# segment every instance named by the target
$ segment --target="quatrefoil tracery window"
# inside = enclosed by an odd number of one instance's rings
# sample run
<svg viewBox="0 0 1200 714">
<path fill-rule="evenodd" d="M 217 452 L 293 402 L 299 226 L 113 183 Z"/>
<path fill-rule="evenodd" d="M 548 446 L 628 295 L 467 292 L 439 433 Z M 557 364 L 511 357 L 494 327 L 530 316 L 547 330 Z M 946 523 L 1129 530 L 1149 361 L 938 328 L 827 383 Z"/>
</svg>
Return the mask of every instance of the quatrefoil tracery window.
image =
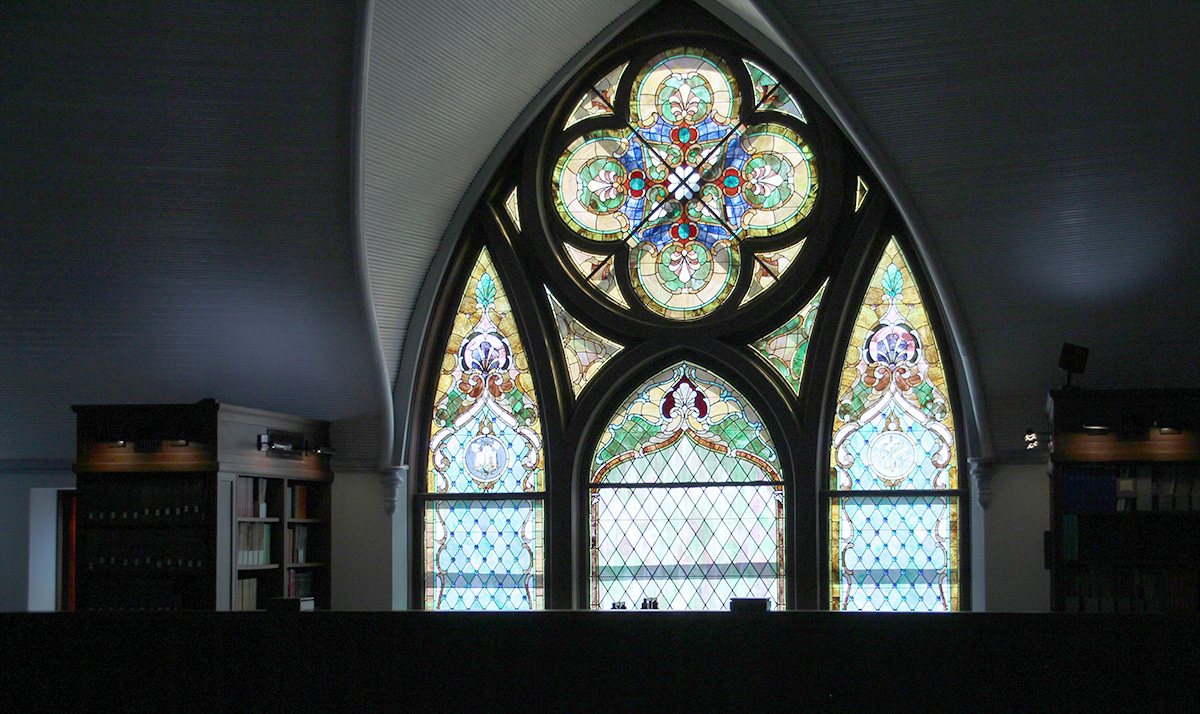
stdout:
<svg viewBox="0 0 1200 714">
<path fill-rule="evenodd" d="M 464 279 L 449 280 L 428 372 L 429 428 L 414 446 L 425 454 L 425 491 L 417 495 L 424 604 L 429 609 L 609 608 L 653 599 L 664 609 L 726 609 L 731 597 L 764 597 L 775 608 L 950 610 L 962 607 L 958 454 L 949 371 L 934 335 L 938 312 L 924 300 L 894 209 L 827 117 L 763 58 L 705 15 L 709 33 L 656 34 L 636 42 L 636 30 L 588 69 L 528 132 L 459 246 Z"/>
</svg>

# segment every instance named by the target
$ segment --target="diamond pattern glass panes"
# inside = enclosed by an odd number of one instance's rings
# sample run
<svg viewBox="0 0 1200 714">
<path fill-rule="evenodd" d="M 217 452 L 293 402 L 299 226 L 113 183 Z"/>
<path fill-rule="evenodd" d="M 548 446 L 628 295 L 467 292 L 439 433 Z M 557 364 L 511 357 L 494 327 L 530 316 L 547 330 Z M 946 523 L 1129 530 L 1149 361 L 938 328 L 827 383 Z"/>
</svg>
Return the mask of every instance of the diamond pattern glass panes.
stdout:
<svg viewBox="0 0 1200 714">
<path fill-rule="evenodd" d="M 425 608 L 432 610 L 528 610 L 544 608 L 543 503 L 539 500 L 514 499 L 510 500 L 442 500 L 425 502 Z"/>
<path fill-rule="evenodd" d="M 517 194 L 517 189 L 515 186 L 510 192 L 504 202 L 504 208 L 518 231 L 521 231 L 521 226 Z"/>
<path fill-rule="evenodd" d="M 562 344 L 564 357 L 574 393 L 578 395 L 584 386 L 608 359 L 620 351 L 621 346 L 596 334 L 570 315 L 547 289 L 547 294 Z"/>
<path fill-rule="evenodd" d="M 427 490 L 432 493 L 528 492 L 544 490 L 540 416 L 526 357 L 503 286 L 485 248 L 481 252 L 465 288 L 443 358 L 442 369 L 437 382 L 429 446 Z"/>
<path fill-rule="evenodd" d="M 831 608 L 837 610 L 876 611 L 957 611 L 959 606 L 958 497 L 897 497 L 835 497 L 830 506 Z"/>
<path fill-rule="evenodd" d="M 620 601 L 635 607 L 644 598 L 657 599 L 663 609 L 727 609 L 730 597 L 766 597 L 777 607 L 783 602 L 783 500 L 777 453 L 755 410 L 732 387 L 712 373 L 684 362 L 658 373 L 638 388 L 618 409 L 597 446 L 591 476 L 592 607 L 607 609 Z"/>
<path fill-rule="evenodd" d="M 660 372 L 645 383 L 619 408 L 600 439 L 592 466 L 591 479 L 592 483 L 611 483 L 780 481 L 778 458 L 770 436 L 753 407 L 733 388 L 714 374 L 684 362 Z"/>
<path fill-rule="evenodd" d="M 804 239 L 793 245 L 777 250 L 756 253 L 754 257 L 753 277 L 741 304 L 744 305 L 758 296 L 765 290 L 773 286 L 783 274 L 787 270 L 794 264 L 796 257 L 804 246 Z"/>
<path fill-rule="evenodd" d="M 784 377 L 795 393 L 799 394 L 807 350 L 821 297 L 825 288 L 824 283 L 805 307 L 786 323 L 760 340 L 752 344 L 752 348 L 772 365 Z"/>
<path fill-rule="evenodd" d="M 582 120 L 598 116 L 612 115 L 615 91 L 622 75 L 628 64 L 623 63 L 602 77 L 591 87 L 587 89 L 569 114 L 563 128 L 565 129 Z"/>
<path fill-rule="evenodd" d="M 617 601 L 636 609 L 644 598 L 657 599 L 660 609 L 691 610 L 726 610 L 732 597 L 768 598 L 774 610 L 782 606 L 784 577 L 783 502 L 781 486 L 763 485 L 759 486 L 720 486 L 669 488 L 595 488 L 591 494 L 592 544 L 592 609 L 611 609 Z"/>
<path fill-rule="evenodd" d="M 788 91 L 769 73 L 759 65 L 749 60 L 743 60 L 750 74 L 754 89 L 756 108 L 761 111 L 777 111 L 792 116 L 801 121 L 806 121 L 804 116 L 798 104 Z"/>
<path fill-rule="evenodd" d="M 628 308 L 629 304 L 623 296 L 617 283 L 613 269 L 613 257 L 608 255 L 599 255 L 582 251 L 568 244 L 564 246 L 571 265 L 579 272 L 579 274 L 606 297 L 623 308 Z"/>
<path fill-rule="evenodd" d="M 644 65 L 632 81 L 627 129 L 599 129 L 573 136 L 553 168 L 551 183 L 556 211 L 568 228 L 593 241 L 626 241 L 631 247 L 627 268 L 634 291 L 649 310 L 674 320 L 694 320 L 716 310 L 732 292 L 744 259 L 740 243 L 744 238 L 776 235 L 800 222 L 811 210 L 816 198 L 817 178 L 809 146 L 795 131 L 775 122 L 746 126 L 738 118 L 743 94 L 725 61 L 704 49 L 681 47 L 659 54 Z"/>
<path fill-rule="evenodd" d="M 836 490 L 912 489 L 958 489 L 956 442 L 945 374 L 923 301 L 897 241 L 891 238 L 871 279 L 847 348 L 840 385 L 831 446 L 832 488 Z"/>
</svg>

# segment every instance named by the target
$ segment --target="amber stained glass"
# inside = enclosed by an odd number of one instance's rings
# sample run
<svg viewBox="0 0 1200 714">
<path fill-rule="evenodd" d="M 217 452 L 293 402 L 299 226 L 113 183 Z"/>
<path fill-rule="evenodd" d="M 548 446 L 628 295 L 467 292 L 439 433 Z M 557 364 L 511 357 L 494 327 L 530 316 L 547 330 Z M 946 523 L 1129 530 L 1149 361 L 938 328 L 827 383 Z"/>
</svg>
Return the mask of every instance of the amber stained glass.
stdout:
<svg viewBox="0 0 1200 714">
<path fill-rule="evenodd" d="M 508 299 L 487 251 L 483 249 L 468 280 L 447 345 L 437 383 L 429 448 L 427 488 L 430 493 L 530 492 L 544 490 L 544 482 L 540 416 L 526 356 L 512 316 Z"/>
</svg>

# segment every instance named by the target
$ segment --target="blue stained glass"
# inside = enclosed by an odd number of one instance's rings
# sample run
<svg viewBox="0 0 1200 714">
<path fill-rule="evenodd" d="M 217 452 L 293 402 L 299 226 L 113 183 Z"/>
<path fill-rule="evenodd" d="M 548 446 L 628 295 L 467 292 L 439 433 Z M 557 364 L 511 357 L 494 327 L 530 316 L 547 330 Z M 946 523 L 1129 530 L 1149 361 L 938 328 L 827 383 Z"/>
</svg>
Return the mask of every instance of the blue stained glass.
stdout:
<svg viewBox="0 0 1200 714">
<path fill-rule="evenodd" d="M 830 515 L 835 568 L 832 574 L 835 583 L 832 606 L 836 609 L 866 611 L 945 611 L 958 609 L 959 566 L 957 528 L 957 497 L 912 497 L 901 499 L 862 496 L 834 499 Z"/>
<path fill-rule="evenodd" d="M 426 503 L 425 609 L 453 610 L 522 610 L 541 609 L 544 605 L 543 503 L 539 500 L 510 499 L 481 501 L 451 500 Z"/>
<path fill-rule="evenodd" d="M 912 418 L 897 402 L 893 402 L 846 438 L 843 452 L 837 454 L 841 465 L 839 490 L 880 490 L 894 488 L 901 483 L 905 489 L 947 489 L 945 466 L 950 458 L 950 449 L 945 442 L 926 426 Z"/>
</svg>

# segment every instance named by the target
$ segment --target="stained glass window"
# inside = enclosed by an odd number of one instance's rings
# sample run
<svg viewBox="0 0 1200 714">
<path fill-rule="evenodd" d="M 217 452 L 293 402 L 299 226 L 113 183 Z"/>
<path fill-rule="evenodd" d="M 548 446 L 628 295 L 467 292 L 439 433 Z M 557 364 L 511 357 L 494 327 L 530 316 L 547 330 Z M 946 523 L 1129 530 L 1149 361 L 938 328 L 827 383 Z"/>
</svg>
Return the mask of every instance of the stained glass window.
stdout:
<svg viewBox="0 0 1200 714">
<path fill-rule="evenodd" d="M 429 609 L 528 609 L 541 606 L 543 552 L 540 499 L 530 498 L 480 501 L 466 497 L 473 494 L 535 493 L 544 491 L 543 452 L 539 410 L 526 357 L 503 285 L 486 249 L 481 251 L 467 282 L 450 333 L 436 387 L 428 450 L 427 493 L 462 495 L 455 499 L 426 501 L 425 602 Z"/>
<path fill-rule="evenodd" d="M 952 379 L 934 332 L 938 311 L 917 286 L 922 274 L 905 236 L 890 237 L 903 218 L 831 117 L 757 49 L 699 8 L 675 1 L 651 7 L 646 32 L 630 27 L 591 60 L 513 145 L 441 273 L 428 280 L 443 291 L 433 299 L 410 411 L 426 420 L 403 435 L 421 486 L 412 501 L 423 539 L 413 570 L 426 609 L 638 608 L 646 601 L 671 610 L 726 610 L 733 598 L 765 598 L 771 607 L 890 611 L 940 611 L 970 608 L 966 556 L 959 545 L 969 517 L 968 492 L 960 482 Z M 882 255 L 867 265 L 848 246 Z"/>
<path fill-rule="evenodd" d="M 576 396 L 606 361 L 620 350 L 621 346 L 599 335 L 576 320 L 554 297 L 547 289 L 547 293 L 555 318 L 556 326 L 562 342 L 563 353 L 572 387 Z"/>
<path fill-rule="evenodd" d="M 750 258 L 739 244 L 745 239 L 776 235 L 796 225 L 813 209 L 818 185 L 813 155 L 807 143 L 795 130 L 778 123 L 747 124 L 741 117 L 743 95 L 726 61 L 702 48 L 680 47 L 655 55 L 640 68 L 632 83 L 627 127 L 592 130 L 576 135 L 557 160 L 551 181 L 556 211 L 566 225 L 584 239 L 629 244 L 627 266 L 635 295 L 653 312 L 673 320 L 692 320 L 708 314 L 723 304 L 735 288 L 743 262 Z M 754 110 L 772 109 L 785 112 L 796 103 L 773 79 L 759 70 Z"/>
<path fill-rule="evenodd" d="M 600 440 L 592 463 L 590 501 L 591 543 L 591 607 L 606 610 L 618 603 L 637 603 L 646 598 L 657 600 L 661 609 L 728 609 L 730 597 L 759 597 L 769 599 L 773 608 L 781 607 L 784 601 L 783 487 L 771 438 L 752 406 L 728 384 L 710 372 L 685 362 L 663 371 L 644 383 L 615 413 Z"/>
<path fill-rule="evenodd" d="M 825 288 L 823 284 L 810 301 L 796 315 L 781 326 L 751 346 L 772 365 L 784 378 L 795 392 L 799 394 L 807 350 L 821 297 Z"/>
<path fill-rule="evenodd" d="M 923 301 L 898 242 L 889 240 L 868 285 L 846 352 L 833 427 L 830 488 L 837 493 L 862 492 L 864 496 L 833 496 L 830 505 L 831 607 L 855 609 L 942 610 L 958 607 L 957 498 L 901 497 L 903 490 L 957 490 L 958 484 L 956 441 L 943 365 Z"/>
</svg>

